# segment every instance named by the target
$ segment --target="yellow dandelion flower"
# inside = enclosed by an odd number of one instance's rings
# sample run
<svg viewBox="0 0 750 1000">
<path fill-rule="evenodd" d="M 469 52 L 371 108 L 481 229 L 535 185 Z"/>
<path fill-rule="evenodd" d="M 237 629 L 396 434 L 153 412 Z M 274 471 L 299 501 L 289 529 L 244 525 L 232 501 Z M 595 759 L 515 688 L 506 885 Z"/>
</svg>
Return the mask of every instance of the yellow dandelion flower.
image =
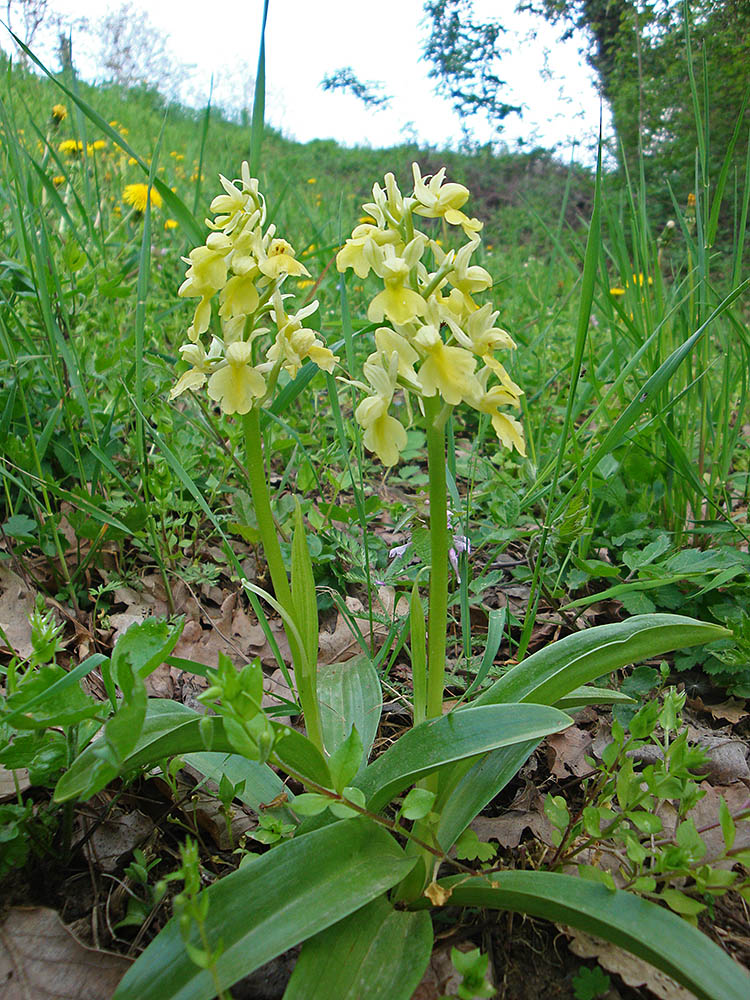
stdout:
<svg viewBox="0 0 750 1000">
<path fill-rule="evenodd" d="M 54 122 L 58 125 L 64 121 L 67 116 L 67 111 L 66 107 L 60 104 L 54 104 L 51 110 L 51 116 Z"/>
<path fill-rule="evenodd" d="M 172 218 L 167 218 L 164 223 L 164 229 L 168 231 L 176 229 L 178 226 L 178 221 Z"/>
<path fill-rule="evenodd" d="M 123 192 L 123 200 L 134 208 L 139 213 L 145 212 L 149 196 L 149 190 L 146 184 L 139 183 L 127 185 Z M 150 202 L 152 207 L 156 208 L 160 208 L 162 204 L 162 199 L 160 194 L 156 190 L 152 188 L 150 192 Z"/>
<path fill-rule="evenodd" d="M 621 296 L 625 294 L 625 289 L 618 286 L 610 287 L 610 294 L 614 296 Z"/>
<path fill-rule="evenodd" d="M 106 140 L 100 139 L 94 141 L 91 146 L 91 149 L 96 152 L 101 150 L 106 149 L 107 145 Z"/>
<path fill-rule="evenodd" d="M 687 201 L 687 205 L 692 208 L 694 208 L 696 204 L 696 199 L 695 194 L 691 192 L 688 194 Z"/>
<path fill-rule="evenodd" d="M 56 175 L 52 177 L 52 182 L 55 187 L 59 187 L 66 182 L 66 178 L 62 175 Z"/>
<path fill-rule="evenodd" d="M 132 156 L 128 158 L 128 165 L 130 166 L 134 166 L 138 164 L 138 161 Z"/>
<path fill-rule="evenodd" d="M 63 140 L 58 147 L 58 151 L 64 155 L 70 157 L 77 157 L 83 150 L 83 143 L 77 140 L 70 139 L 68 140 Z"/>
<path fill-rule="evenodd" d="M 317 179 L 313 177 L 307 179 L 307 183 L 310 185 L 313 185 L 317 183 Z"/>
</svg>

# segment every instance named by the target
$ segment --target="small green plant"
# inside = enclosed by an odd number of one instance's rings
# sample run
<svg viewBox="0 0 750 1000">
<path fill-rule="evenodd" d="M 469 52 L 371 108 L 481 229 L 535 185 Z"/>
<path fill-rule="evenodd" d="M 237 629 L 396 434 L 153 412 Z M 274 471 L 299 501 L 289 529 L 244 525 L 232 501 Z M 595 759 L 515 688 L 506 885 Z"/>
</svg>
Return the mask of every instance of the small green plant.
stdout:
<svg viewBox="0 0 750 1000">
<path fill-rule="evenodd" d="M 615 889 L 614 871 L 621 887 L 662 902 L 693 923 L 713 899 L 732 889 L 750 898 L 750 875 L 732 869 L 738 864 L 747 866 L 750 858 L 748 849 L 734 847 L 737 824 L 750 821 L 750 807 L 732 816 L 722 797 L 717 820 L 724 837 L 724 850 L 707 863 L 706 846 L 689 812 L 705 793 L 699 784 L 707 759 L 703 749 L 690 744 L 681 713 L 687 696 L 669 687 L 660 700 L 650 699 L 629 721 L 628 731 L 615 719 L 612 725 L 612 741 L 604 750 L 600 764 L 589 760 L 597 775 L 583 782 L 583 802 L 572 815 L 563 796 L 547 796 L 545 811 L 556 832 L 557 847 L 549 866 L 555 870 L 576 861 L 584 851 L 599 862 L 578 864 L 580 876 Z M 674 814 L 674 831 L 666 832 L 663 817 L 667 811 Z M 604 855 L 612 862 L 610 867 L 600 864 Z M 652 764 L 640 762 L 656 758 Z"/>
<path fill-rule="evenodd" d="M 477 948 L 467 951 L 462 951 L 454 947 L 451 950 L 451 960 L 455 969 L 463 978 L 456 995 L 461 1000 L 475 1000 L 475 998 L 488 998 L 494 996 L 496 991 L 486 977 L 488 968 L 489 956 Z"/>
<path fill-rule="evenodd" d="M 152 886 L 150 877 L 152 870 L 160 864 L 161 858 L 157 857 L 149 859 L 141 849 L 137 848 L 133 852 L 133 859 L 125 869 L 124 874 L 131 884 L 128 888 L 128 896 L 127 909 L 125 916 L 115 925 L 115 929 L 126 927 L 141 927 L 162 898 L 165 885 L 164 882 Z"/>
<path fill-rule="evenodd" d="M 606 995 L 610 988 L 611 982 L 610 978 L 598 965 L 591 968 L 582 966 L 572 980 L 574 994 L 577 1000 L 595 1000 Z"/>
</svg>

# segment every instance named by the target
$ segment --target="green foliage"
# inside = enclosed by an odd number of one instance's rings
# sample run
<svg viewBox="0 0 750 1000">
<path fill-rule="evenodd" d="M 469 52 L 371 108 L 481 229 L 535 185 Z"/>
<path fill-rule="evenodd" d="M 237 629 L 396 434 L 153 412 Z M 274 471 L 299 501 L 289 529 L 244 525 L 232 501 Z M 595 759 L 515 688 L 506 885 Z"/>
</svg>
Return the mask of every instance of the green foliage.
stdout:
<svg viewBox="0 0 750 1000">
<path fill-rule="evenodd" d="M 609 990 L 611 981 L 609 976 L 598 965 L 591 968 L 582 966 L 573 978 L 572 983 L 576 1000 L 595 1000 L 599 997 L 604 996 Z"/>
<path fill-rule="evenodd" d="M 481 953 L 480 949 L 476 948 L 469 951 L 462 951 L 454 947 L 451 950 L 451 960 L 456 970 L 462 977 L 462 981 L 458 988 L 457 995 L 461 1000 L 473 1000 L 473 998 L 487 998 L 495 995 L 496 991 L 486 977 L 489 960 L 489 956 Z"/>
<path fill-rule="evenodd" d="M 505 29 L 497 18 L 482 22 L 474 20 L 473 0 L 430 0 L 424 4 L 430 32 L 423 49 L 424 58 L 431 63 L 430 76 L 437 81 L 437 91 L 450 100 L 454 109 L 463 120 L 477 114 L 485 116 L 491 123 L 500 122 L 511 113 L 521 111 L 518 107 L 503 101 L 500 96 L 504 84 L 493 70 L 502 53 L 499 42 Z"/>
<path fill-rule="evenodd" d="M 688 813 L 705 793 L 699 784 L 708 758 L 700 748 L 690 744 L 681 716 L 686 696 L 669 687 L 659 700 L 649 700 L 629 719 L 628 730 L 615 719 L 612 726 L 612 742 L 604 748 L 601 762 L 589 761 L 597 775 L 583 782 L 584 802 L 572 815 L 562 796 L 547 796 L 544 811 L 555 829 L 557 849 L 551 867 L 566 865 L 586 851 L 612 858 L 621 885 L 651 899 L 661 900 L 677 913 L 693 921 L 711 899 L 733 887 L 742 893 L 750 884 L 750 878 L 731 869 L 735 856 L 743 853 L 733 850 L 737 822 L 750 822 L 750 811 L 745 810 L 732 817 L 722 798 L 719 819 L 724 837 L 725 849 L 706 863 L 706 846 Z M 580 875 L 616 888 L 610 868 L 585 863 L 579 864 Z M 662 806 L 668 801 L 675 818 L 673 832 L 664 830 Z"/>
</svg>

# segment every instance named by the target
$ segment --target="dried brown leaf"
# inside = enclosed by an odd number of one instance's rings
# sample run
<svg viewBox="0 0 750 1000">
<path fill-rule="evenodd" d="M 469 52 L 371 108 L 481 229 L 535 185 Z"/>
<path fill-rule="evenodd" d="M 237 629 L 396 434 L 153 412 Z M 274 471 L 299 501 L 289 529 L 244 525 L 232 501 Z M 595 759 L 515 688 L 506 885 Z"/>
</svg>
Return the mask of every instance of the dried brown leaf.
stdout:
<svg viewBox="0 0 750 1000">
<path fill-rule="evenodd" d="M 35 606 L 35 593 L 5 564 L 0 566 L 0 624 L 11 647 L 11 651 L 24 658 L 29 656 L 32 652 L 30 623 L 28 619 Z M 0 647 L 5 649 L 4 640 L 0 639 Z"/>
<path fill-rule="evenodd" d="M 91 837 L 85 842 L 84 849 L 87 859 L 103 871 L 112 872 L 119 867 L 120 859 L 129 854 L 147 838 L 154 826 L 153 821 L 137 810 L 126 812 L 114 812 L 97 825 Z"/>
<path fill-rule="evenodd" d="M 580 777 L 590 772 L 591 768 L 584 758 L 591 755 L 592 737 L 589 732 L 576 726 L 571 726 L 567 730 L 547 737 L 546 744 L 553 752 L 552 773 L 555 777 L 563 779 L 573 776 Z"/>
<path fill-rule="evenodd" d="M 0 928 L 0 980 L 3 1000 L 109 1000 L 131 963 L 131 959 L 85 947 L 70 933 L 53 910 L 40 907 L 30 908 L 13 908 Z"/>
</svg>

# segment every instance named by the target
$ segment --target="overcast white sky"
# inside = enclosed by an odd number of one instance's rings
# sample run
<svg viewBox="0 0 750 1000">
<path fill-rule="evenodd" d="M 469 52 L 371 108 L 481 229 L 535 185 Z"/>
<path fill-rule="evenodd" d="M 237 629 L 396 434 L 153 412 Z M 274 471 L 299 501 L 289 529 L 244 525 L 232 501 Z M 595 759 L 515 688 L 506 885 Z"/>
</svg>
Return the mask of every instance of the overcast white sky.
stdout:
<svg viewBox="0 0 750 1000">
<path fill-rule="evenodd" d="M 288 136 L 304 142 L 314 138 L 333 138 L 348 145 L 388 146 L 411 137 L 439 146 L 457 143 L 461 134 L 460 123 L 447 102 L 435 96 L 427 65 L 419 57 L 425 34 L 422 2 L 414 0 L 271 0 L 266 38 L 267 121 Z M 508 30 L 504 40 L 511 51 L 502 61 L 499 75 L 509 83 L 503 99 L 524 106 L 523 116 L 507 117 L 501 138 L 513 149 L 518 142 L 557 148 L 559 157 L 569 159 L 573 141 L 580 144 L 575 158 L 590 163 L 598 131 L 599 103 L 591 72 L 578 52 L 578 41 L 560 42 L 558 31 L 541 19 L 515 13 L 516 0 L 475 0 L 476 14 L 500 17 Z M 213 73 L 215 101 L 236 107 L 251 106 L 263 0 L 244 0 L 211 4 L 203 0 L 131 0 L 134 9 L 145 12 L 152 26 L 166 37 L 176 64 L 191 66 L 181 95 L 195 105 L 205 103 Z M 365 109 L 355 97 L 321 90 L 320 82 L 325 74 L 349 65 L 361 80 L 382 82 L 385 92 L 394 97 L 390 109 L 377 112 Z M 49 10 L 95 21 L 106 11 L 100 0 L 51 0 Z M 95 75 L 90 40 L 74 36 L 74 60 L 85 79 Z M 493 131 L 476 121 L 475 136 L 482 141 L 493 139 Z"/>
</svg>

